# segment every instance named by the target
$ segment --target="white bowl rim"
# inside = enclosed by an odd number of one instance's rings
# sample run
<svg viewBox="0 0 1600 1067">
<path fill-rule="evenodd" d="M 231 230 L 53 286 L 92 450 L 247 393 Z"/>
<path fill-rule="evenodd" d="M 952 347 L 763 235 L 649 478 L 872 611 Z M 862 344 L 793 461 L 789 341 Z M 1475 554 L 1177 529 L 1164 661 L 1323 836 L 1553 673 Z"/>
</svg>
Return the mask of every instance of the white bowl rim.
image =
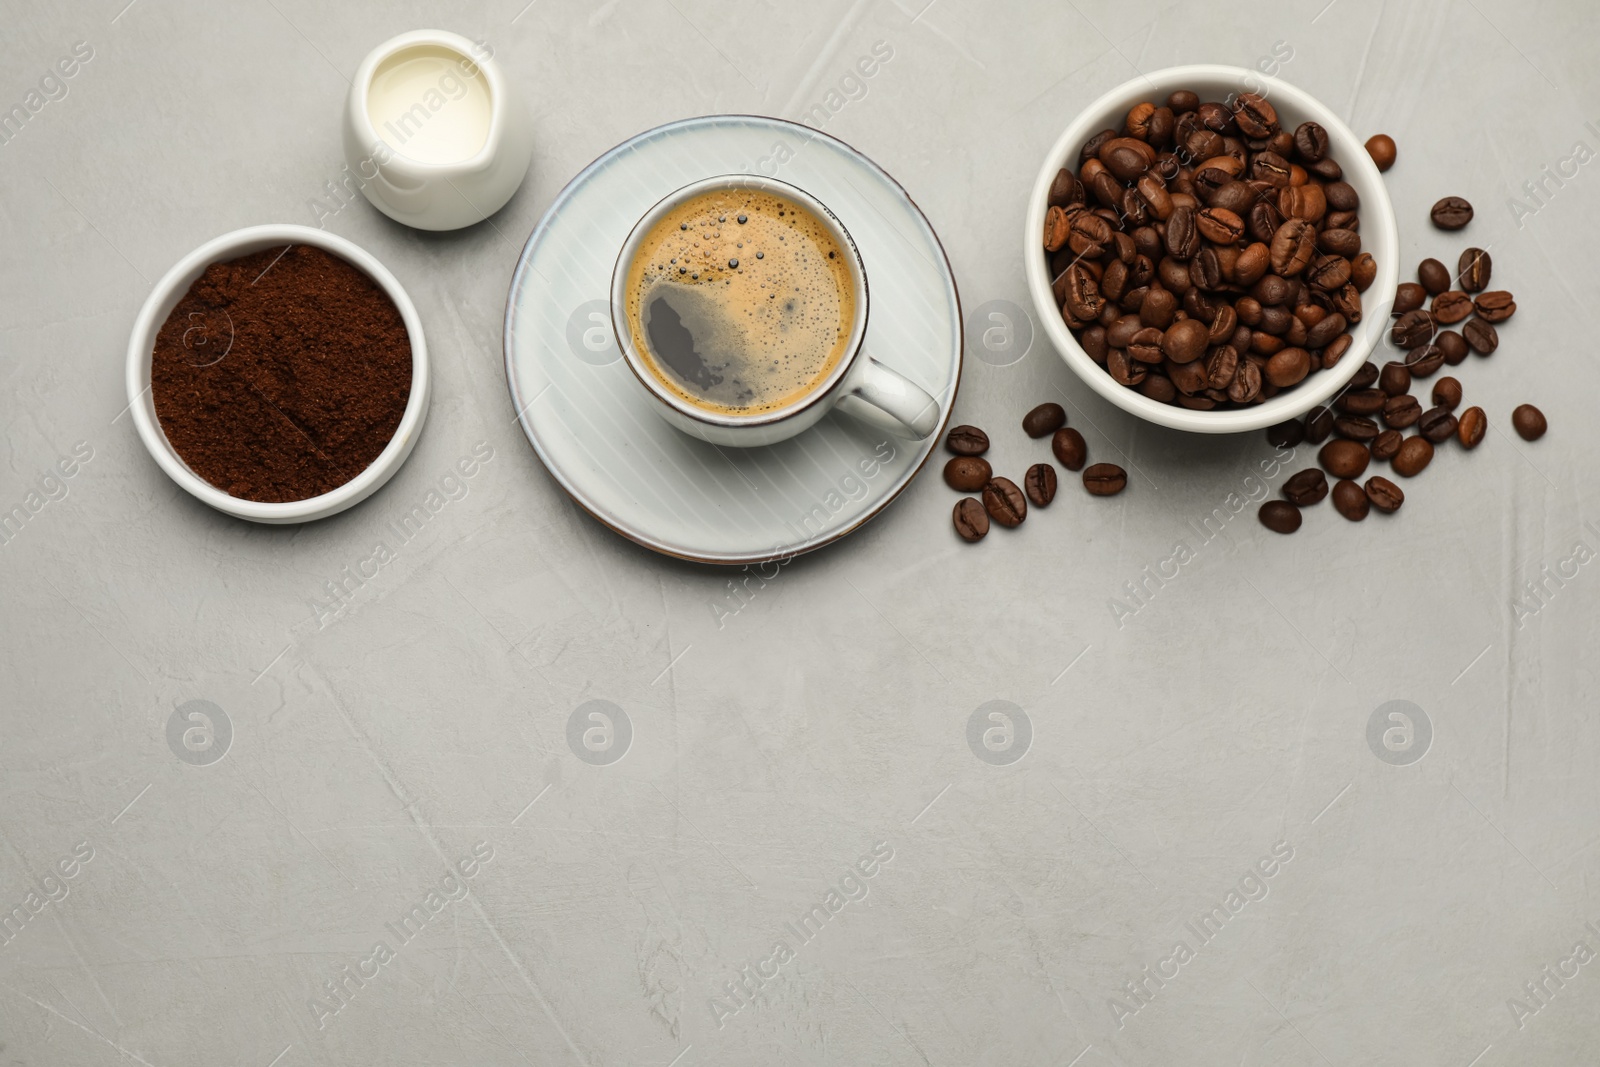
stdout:
<svg viewBox="0 0 1600 1067">
<path fill-rule="evenodd" d="M 1024 237 L 1024 263 L 1030 296 L 1045 332 L 1069 367 L 1102 397 L 1126 411 L 1155 424 L 1190 432 L 1234 433 L 1260 429 L 1301 416 L 1343 390 L 1381 342 L 1386 329 L 1398 275 L 1399 242 L 1393 206 L 1381 175 L 1360 141 L 1337 114 L 1306 91 L 1286 81 L 1248 68 L 1218 64 L 1194 64 L 1165 68 L 1132 78 L 1107 92 L 1079 112 L 1048 152 L 1030 194 Z M 1377 277 L 1363 296 L 1363 320 L 1353 332 L 1355 343 L 1332 372 L 1318 372 L 1293 389 L 1260 404 L 1244 409 L 1199 411 L 1154 401 L 1135 390 L 1119 385 L 1078 344 L 1069 331 L 1054 300 L 1041 243 L 1048 190 L 1057 173 L 1098 129 L 1115 125 L 1133 102 L 1200 82 L 1221 80 L 1242 88 L 1253 83 L 1263 87 L 1268 102 L 1288 101 L 1288 109 L 1322 125 L 1329 134 L 1331 149 L 1349 181 L 1353 172 L 1360 176 L 1362 250 L 1372 253 L 1378 265 Z"/>
<path fill-rule="evenodd" d="M 174 264 L 151 290 L 137 316 L 129 340 L 126 364 L 126 384 L 130 409 L 140 440 L 163 471 L 187 492 L 213 508 L 239 518 L 266 523 L 293 523 L 323 518 L 349 508 L 377 490 L 399 469 L 413 448 L 426 415 L 431 389 L 426 345 L 417 309 L 396 277 L 371 254 L 347 239 L 317 228 L 292 224 L 263 224 L 230 231 L 203 243 Z M 302 500 L 278 503 L 253 501 L 233 497 L 196 475 L 179 457 L 161 429 L 151 400 L 146 405 L 155 337 L 170 311 L 159 310 L 176 293 L 177 300 L 209 264 L 239 258 L 239 248 L 262 241 L 313 245 L 338 256 L 364 272 L 383 289 L 401 313 L 412 349 L 412 381 L 406 409 L 389 443 L 363 472 L 330 492 Z"/>
</svg>

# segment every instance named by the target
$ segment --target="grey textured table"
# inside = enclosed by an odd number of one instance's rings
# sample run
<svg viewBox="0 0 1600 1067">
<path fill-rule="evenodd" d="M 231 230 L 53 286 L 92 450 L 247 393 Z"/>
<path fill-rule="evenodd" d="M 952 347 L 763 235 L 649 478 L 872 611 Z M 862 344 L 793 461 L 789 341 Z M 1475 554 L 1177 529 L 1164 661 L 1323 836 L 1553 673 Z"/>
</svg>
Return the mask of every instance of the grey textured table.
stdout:
<svg viewBox="0 0 1600 1067">
<path fill-rule="evenodd" d="M 1592 4 L 1487 0 L 1212 5 L 1133 2 L 713 5 L 699 0 L 357 5 L 292 0 L 5 2 L 0 105 L 10 109 L 81 40 L 93 53 L 1 148 L 0 332 L 4 399 L 0 506 L 25 508 L 0 545 L 4 640 L 0 709 L 0 1064 L 1031 1064 L 1580 1064 L 1600 1043 L 1596 621 L 1594 265 L 1600 106 Z M 1071 484 L 1052 508 L 972 549 L 949 531 L 950 491 L 928 470 L 890 510 L 844 542 L 758 577 L 660 559 L 601 528 L 558 492 L 514 426 L 501 366 L 500 317 L 517 250 L 562 183 L 603 150 L 641 129 L 690 113 L 763 112 L 820 123 L 898 175 L 942 234 L 970 312 L 989 300 L 1026 305 L 1017 238 L 1037 160 L 1072 113 L 1130 73 L 1194 60 L 1254 64 L 1287 52 L 1280 73 L 1331 103 L 1359 133 L 1393 133 L 1402 159 L 1389 175 L 1408 261 L 1481 243 L 1521 305 L 1496 356 L 1460 368 L 1468 397 L 1490 409 L 1494 430 L 1476 454 L 1445 448 L 1396 517 L 1349 526 L 1325 504 L 1292 539 L 1228 515 L 1230 494 L 1261 498 L 1262 436 L 1198 440 L 1142 426 L 1096 399 L 1040 340 L 1014 363 L 971 348 L 955 417 L 994 430 L 999 467 L 1017 471 L 1039 451 L 1011 429 L 1028 405 L 1062 394 L 1097 457 L 1126 457 L 1133 482 L 1120 498 L 1092 501 Z M 201 240 L 254 222 L 307 222 L 342 164 L 337 120 L 349 73 L 379 40 L 427 24 L 486 39 L 531 101 L 539 141 L 529 181 L 492 223 L 446 236 L 406 231 L 357 199 L 325 221 L 387 262 L 420 305 L 437 384 L 423 439 L 402 473 L 362 507 L 305 528 L 260 528 L 211 513 L 161 475 L 122 414 L 125 337 L 151 282 Z M 493 455 L 377 573 L 363 564 L 387 529 L 482 441 Z M 1459 237 L 1431 232 L 1426 208 L 1447 192 L 1475 200 L 1479 219 Z M 1534 446 L 1509 433 L 1510 407 L 1540 403 L 1554 429 Z M 869 80 L 852 71 L 880 40 L 893 52 Z M 1149 579 L 1182 543 L 1189 558 L 1161 583 Z"/>
</svg>

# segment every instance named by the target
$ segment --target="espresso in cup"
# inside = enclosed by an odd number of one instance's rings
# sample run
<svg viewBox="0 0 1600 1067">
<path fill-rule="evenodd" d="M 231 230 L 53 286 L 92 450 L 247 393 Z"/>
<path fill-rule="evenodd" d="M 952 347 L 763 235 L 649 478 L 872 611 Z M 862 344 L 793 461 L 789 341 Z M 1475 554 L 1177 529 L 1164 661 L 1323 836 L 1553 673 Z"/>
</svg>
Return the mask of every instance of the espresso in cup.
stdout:
<svg viewBox="0 0 1600 1067">
<path fill-rule="evenodd" d="M 817 214 L 780 193 L 766 189 L 715 188 L 691 197 L 662 216 L 644 235 L 627 271 L 624 314 L 632 342 L 648 371 L 673 393 L 700 410 L 719 415 L 757 415 L 782 409 L 812 393 L 848 355 L 857 312 L 857 285 L 851 255 Z"/>
</svg>

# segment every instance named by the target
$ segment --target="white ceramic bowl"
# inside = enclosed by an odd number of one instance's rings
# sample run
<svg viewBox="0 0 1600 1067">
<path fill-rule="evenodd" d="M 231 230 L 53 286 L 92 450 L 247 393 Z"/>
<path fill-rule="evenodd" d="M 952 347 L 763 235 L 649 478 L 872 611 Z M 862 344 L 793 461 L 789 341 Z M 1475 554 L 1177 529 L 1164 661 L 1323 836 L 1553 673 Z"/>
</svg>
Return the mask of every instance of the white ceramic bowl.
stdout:
<svg viewBox="0 0 1600 1067">
<path fill-rule="evenodd" d="M 174 265 L 156 285 L 139 311 L 130 338 L 126 363 L 126 381 L 131 413 L 140 438 L 159 466 L 187 492 L 212 507 L 239 518 L 265 523 L 296 523 L 327 517 L 353 506 L 380 488 L 404 464 L 419 436 L 429 404 L 431 385 L 425 340 L 416 308 L 395 277 L 373 256 L 346 239 L 318 229 L 295 225 L 261 225 L 233 231 L 203 244 Z M 152 355 L 157 333 L 181 298 L 210 264 L 289 244 L 314 245 L 354 265 L 379 285 L 399 309 L 409 337 L 412 353 L 412 379 L 410 397 L 395 435 L 371 465 L 358 476 L 326 494 L 295 502 L 269 503 L 235 498 L 196 475 L 180 458 L 161 429 L 150 388 Z"/>
<path fill-rule="evenodd" d="M 1398 277 L 1399 249 L 1394 211 L 1380 174 L 1360 141 L 1334 112 L 1304 91 L 1284 81 L 1240 67 L 1202 64 L 1163 69 L 1125 82 L 1088 106 L 1063 132 L 1044 161 L 1030 195 L 1025 227 L 1024 260 L 1031 300 L 1047 334 L 1072 370 L 1105 399 L 1152 423 L 1193 432 L 1230 433 L 1263 428 L 1302 415 L 1342 390 L 1384 337 Z M 1062 319 L 1052 293 L 1047 261 L 1041 244 L 1049 186 L 1063 165 L 1077 171 L 1078 152 L 1089 138 L 1104 128 L 1121 129 L 1127 110 L 1143 100 L 1160 104 L 1176 89 L 1191 89 L 1204 100 L 1225 100 L 1230 93 L 1255 92 L 1266 97 L 1276 110 L 1282 127 L 1290 131 L 1306 120 L 1323 125 L 1330 139 L 1329 151 L 1358 195 L 1362 249 L 1377 261 L 1377 278 L 1362 296 L 1363 319 L 1350 330 L 1354 343 L 1334 369 L 1315 373 L 1296 386 L 1262 403 L 1241 409 L 1198 411 L 1156 401 L 1118 383 L 1081 348 Z"/>
</svg>

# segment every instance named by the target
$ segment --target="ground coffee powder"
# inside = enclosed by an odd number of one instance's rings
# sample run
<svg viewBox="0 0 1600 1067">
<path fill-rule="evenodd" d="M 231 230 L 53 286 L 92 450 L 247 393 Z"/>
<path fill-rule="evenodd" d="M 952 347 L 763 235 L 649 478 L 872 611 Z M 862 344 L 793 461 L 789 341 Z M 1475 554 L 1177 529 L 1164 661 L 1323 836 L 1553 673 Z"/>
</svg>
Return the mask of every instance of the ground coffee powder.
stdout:
<svg viewBox="0 0 1600 1067">
<path fill-rule="evenodd" d="M 212 264 L 181 299 L 158 333 L 152 361 L 152 393 L 161 428 L 181 458 L 199 476 L 234 497 L 263 502 L 289 502 L 321 495 L 355 478 L 375 460 L 396 432 L 409 398 L 412 378 L 411 343 L 399 310 L 377 284 L 349 263 L 314 246 L 298 245 L 270 249 L 225 263 Z"/>
</svg>

